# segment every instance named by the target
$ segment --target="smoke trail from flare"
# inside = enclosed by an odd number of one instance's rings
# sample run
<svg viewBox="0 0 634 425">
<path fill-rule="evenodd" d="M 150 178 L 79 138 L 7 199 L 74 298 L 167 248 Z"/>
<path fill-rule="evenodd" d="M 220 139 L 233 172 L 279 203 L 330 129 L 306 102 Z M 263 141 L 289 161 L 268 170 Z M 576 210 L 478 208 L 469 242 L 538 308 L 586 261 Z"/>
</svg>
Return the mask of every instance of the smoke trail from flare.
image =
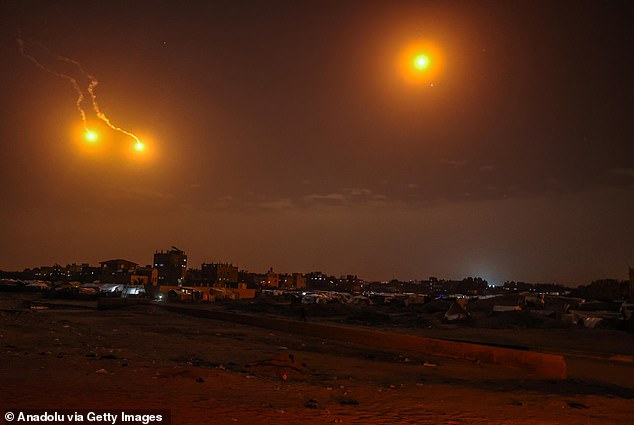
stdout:
<svg viewBox="0 0 634 425">
<path fill-rule="evenodd" d="M 87 72 L 79 62 L 70 58 L 61 55 L 54 52 L 39 42 L 30 40 L 31 43 L 35 44 L 57 60 L 68 63 L 76 67 L 79 71 L 89 82 L 86 90 L 91 100 L 91 104 L 96 116 L 108 126 L 112 129 L 130 137 L 135 140 L 136 144 L 135 146 L 138 150 L 143 149 L 143 144 L 135 134 L 113 124 L 107 116 L 102 111 L 98 103 L 95 89 L 99 82 L 94 76 Z M 85 97 L 83 92 L 75 79 L 65 74 L 55 72 L 44 66 L 31 55 L 25 52 L 23 39 L 17 38 L 18 42 L 20 53 L 29 59 L 42 69 L 52 74 L 69 80 L 78 94 L 78 98 L 76 103 L 86 130 L 86 115 L 81 105 Z"/>
<path fill-rule="evenodd" d="M 112 129 L 128 136 L 132 138 L 136 141 L 136 145 L 137 149 L 143 146 L 140 140 L 136 135 L 117 126 L 111 123 L 108 117 L 101 111 L 99 106 L 97 100 L 95 92 L 95 88 L 98 84 L 98 81 L 88 74 L 85 75 L 91 80 L 88 86 L 87 90 L 91 98 L 93 109 L 95 112 L 96 116 L 108 125 Z"/>
<path fill-rule="evenodd" d="M 56 72 L 48 68 L 41 63 L 33 56 L 27 53 L 25 49 L 24 42 L 21 38 L 17 38 L 19 53 L 28 59 L 38 67 L 43 70 L 51 74 L 69 81 L 77 94 L 76 107 L 80 115 L 85 130 L 88 131 L 86 119 L 86 113 L 82 107 L 82 103 L 85 97 L 76 79 L 68 75 Z"/>
</svg>

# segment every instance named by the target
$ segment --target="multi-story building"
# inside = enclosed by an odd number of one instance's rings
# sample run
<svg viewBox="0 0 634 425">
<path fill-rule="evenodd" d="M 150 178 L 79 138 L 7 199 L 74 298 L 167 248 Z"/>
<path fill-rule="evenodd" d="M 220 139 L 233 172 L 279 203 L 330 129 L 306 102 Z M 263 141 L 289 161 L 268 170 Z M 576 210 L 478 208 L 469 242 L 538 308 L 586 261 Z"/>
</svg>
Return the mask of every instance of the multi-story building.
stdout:
<svg viewBox="0 0 634 425">
<path fill-rule="evenodd" d="M 271 267 L 263 277 L 260 282 L 260 286 L 264 288 L 296 289 L 301 289 L 306 287 L 306 281 L 304 277 L 301 273 L 294 273 L 290 274 L 284 273 L 275 273 Z"/>
<path fill-rule="evenodd" d="M 67 264 L 65 268 L 68 279 L 74 281 L 80 281 L 81 279 L 81 275 L 82 269 L 84 265 L 87 265 L 87 263 L 81 264 L 73 263 L 71 264 Z"/>
<path fill-rule="evenodd" d="M 357 293 L 361 292 L 363 281 L 355 275 L 343 275 L 337 280 L 336 285 L 337 290 L 349 292 Z"/>
<path fill-rule="evenodd" d="M 278 273 L 278 287 L 281 289 L 291 289 L 292 287 L 292 277 L 286 273 Z"/>
<path fill-rule="evenodd" d="M 101 271 L 99 278 L 100 282 L 117 283 L 129 283 L 131 276 L 137 268 L 137 263 L 122 259 L 111 259 L 113 260 L 100 261 Z"/>
<path fill-rule="evenodd" d="M 293 273 L 287 277 L 287 287 L 290 289 L 302 289 L 306 288 L 306 280 L 303 274 L 299 273 Z"/>
<path fill-rule="evenodd" d="M 201 282 L 203 285 L 210 286 L 216 284 L 224 286 L 237 286 L 238 280 L 238 267 L 228 263 L 203 263 L 201 266 Z"/>
<path fill-rule="evenodd" d="M 264 287 L 273 288 L 277 288 L 281 285 L 279 285 L 279 281 L 280 277 L 279 274 L 274 272 L 272 268 L 270 268 L 267 273 L 264 281 L 262 286 Z"/>
<path fill-rule="evenodd" d="M 87 263 L 83 263 L 81 269 L 80 280 L 83 282 L 93 282 L 99 279 L 101 275 L 102 271 L 102 267 L 91 266 Z"/>
<path fill-rule="evenodd" d="M 152 284 L 155 286 L 170 285 L 182 285 L 185 279 L 187 270 L 187 255 L 181 250 L 173 246 L 169 251 L 159 251 L 155 252 L 154 257 L 152 277 Z"/>
<path fill-rule="evenodd" d="M 124 259 L 114 259 L 110 260 L 102 261 L 100 263 L 102 269 L 106 271 L 112 272 L 125 271 L 134 271 L 138 264 Z"/>
<path fill-rule="evenodd" d="M 266 279 L 266 274 L 260 274 L 252 272 L 249 272 L 245 270 L 241 270 L 238 274 L 238 279 L 239 283 L 245 283 L 248 288 L 254 289 L 263 286 Z"/>
<path fill-rule="evenodd" d="M 141 285 L 146 286 L 150 284 L 152 276 L 153 267 L 149 265 L 145 265 L 147 266 L 141 267 L 137 266 L 135 270 L 131 274 L 130 279 L 130 283 L 136 285 Z"/>
<path fill-rule="evenodd" d="M 310 289 L 330 289 L 328 286 L 328 276 L 323 273 L 319 271 L 311 272 L 305 275 L 306 286 Z"/>
</svg>

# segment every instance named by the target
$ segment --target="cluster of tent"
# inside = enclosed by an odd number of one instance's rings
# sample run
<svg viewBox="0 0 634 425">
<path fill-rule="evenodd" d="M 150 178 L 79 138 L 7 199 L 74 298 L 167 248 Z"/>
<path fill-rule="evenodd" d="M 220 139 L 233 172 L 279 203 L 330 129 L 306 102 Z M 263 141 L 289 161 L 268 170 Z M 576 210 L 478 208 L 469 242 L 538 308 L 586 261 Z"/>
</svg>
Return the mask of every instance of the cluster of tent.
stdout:
<svg viewBox="0 0 634 425">
<path fill-rule="evenodd" d="M 48 282 L 41 281 L 37 280 L 29 280 L 25 281 L 17 279 L 0 279 L 0 291 L 7 292 L 17 292 L 40 291 L 49 288 Z"/>
<path fill-rule="evenodd" d="M 496 295 L 483 297 L 463 298 L 457 298 L 452 301 L 444 315 L 444 319 L 448 321 L 456 321 L 465 320 L 475 317 L 492 316 L 527 315 L 536 318 L 548 318 L 559 321 L 563 325 L 574 325 L 592 328 L 602 324 L 624 320 L 631 320 L 634 304 L 620 301 L 613 302 L 595 301 L 587 301 L 581 298 L 542 295 L 538 296 L 528 293 L 521 293 L 509 295 Z"/>
<path fill-rule="evenodd" d="M 350 304 L 373 305 L 396 304 L 404 305 L 417 304 L 423 304 L 427 299 L 425 296 L 412 293 L 401 294 L 387 293 L 368 293 L 364 295 L 353 295 L 347 292 L 325 291 L 306 291 L 302 292 L 281 290 L 275 290 L 268 289 L 260 291 L 262 296 L 280 296 L 290 298 L 293 302 L 305 304 L 324 304 L 331 303 Z"/>
<path fill-rule="evenodd" d="M 434 298 L 421 294 L 409 293 L 400 294 L 388 293 L 368 293 L 361 295 L 328 291 L 307 291 L 263 290 L 261 295 L 290 298 L 292 303 L 313 304 L 333 304 L 379 305 L 399 307 L 417 305 L 417 309 L 420 313 L 434 315 L 446 322 L 455 322 L 486 319 L 494 326 L 519 325 L 528 325 L 548 322 L 553 326 L 580 326 L 592 328 L 605 325 L 610 326 L 625 320 L 631 320 L 634 303 L 590 301 L 579 298 L 557 295 L 536 294 L 529 292 L 480 296 L 451 295 L 446 297 Z"/>
<path fill-rule="evenodd" d="M 0 282 L 0 290 L 5 291 L 28 292 L 42 292 L 44 296 L 50 297 L 73 298 L 95 298 L 101 296 L 141 297 L 145 295 L 145 287 L 138 285 L 131 285 L 116 283 L 83 283 L 75 281 L 65 282 L 52 282 L 36 280 L 30 280 L 2 279 Z"/>
</svg>

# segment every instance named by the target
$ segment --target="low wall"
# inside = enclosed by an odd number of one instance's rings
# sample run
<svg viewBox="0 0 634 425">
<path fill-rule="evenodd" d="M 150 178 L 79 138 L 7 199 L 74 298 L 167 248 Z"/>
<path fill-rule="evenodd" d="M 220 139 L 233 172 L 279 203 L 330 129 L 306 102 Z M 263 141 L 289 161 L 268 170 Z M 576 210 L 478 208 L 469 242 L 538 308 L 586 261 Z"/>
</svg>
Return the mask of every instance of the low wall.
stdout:
<svg viewBox="0 0 634 425">
<path fill-rule="evenodd" d="M 317 323 L 312 323 L 251 315 L 233 313 L 173 305 L 163 305 L 167 310 L 194 316 L 243 324 L 291 333 L 347 342 L 383 349 L 414 352 L 429 355 L 474 361 L 522 369 L 543 378 L 562 380 L 566 379 L 567 367 L 563 356 L 530 351 L 430 338 L 359 328 Z"/>
</svg>

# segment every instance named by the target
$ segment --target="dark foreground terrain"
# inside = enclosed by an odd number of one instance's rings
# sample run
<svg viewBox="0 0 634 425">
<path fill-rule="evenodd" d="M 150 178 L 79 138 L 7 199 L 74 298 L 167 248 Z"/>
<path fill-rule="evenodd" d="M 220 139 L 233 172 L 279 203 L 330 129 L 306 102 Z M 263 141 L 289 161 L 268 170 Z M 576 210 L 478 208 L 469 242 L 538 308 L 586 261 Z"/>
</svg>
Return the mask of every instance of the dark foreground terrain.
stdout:
<svg viewBox="0 0 634 425">
<path fill-rule="evenodd" d="M 373 349 L 373 340 L 361 345 L 178 314 L 154 305 L 135 306 L 110 310 L 98 310 L 88 302 L 38 310 L 22 295 L 0 293 L 0 408 L 52 408 L 59 409 L 154 408 L 171 409 L 173 424 L 269 423 L 274 424 L 310 423 L 515 424 L 609 424 L 634 422 L 633 336 L 625 332 L 601 329 L 474 329 L 458 327 L 411 330 L 427 336 L 522 346 L 565 355 L 569 371 L 567 381 L 545 380 L 518 369 L 386 349 Z"/>
</svg>

